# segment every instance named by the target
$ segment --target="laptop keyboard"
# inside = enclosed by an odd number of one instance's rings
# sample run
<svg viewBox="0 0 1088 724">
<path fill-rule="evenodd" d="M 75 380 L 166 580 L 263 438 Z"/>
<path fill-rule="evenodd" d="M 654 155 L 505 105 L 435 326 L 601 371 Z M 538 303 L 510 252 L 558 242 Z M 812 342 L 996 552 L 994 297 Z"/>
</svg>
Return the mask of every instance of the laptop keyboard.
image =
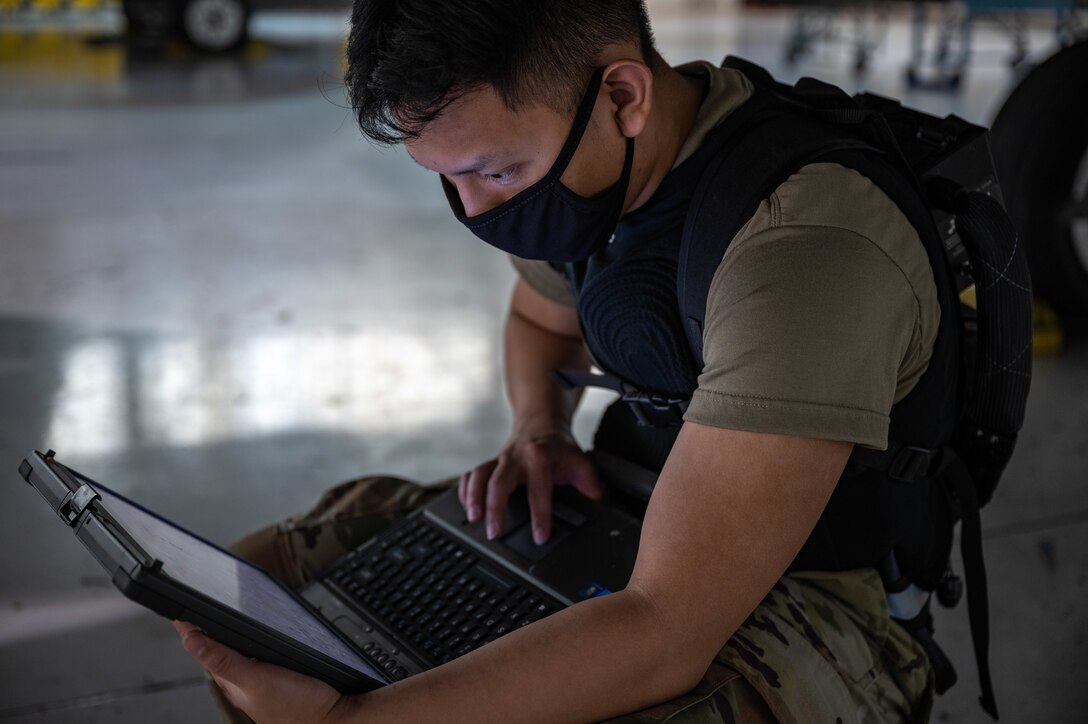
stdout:
<svg viewBox="0 0 1088 724">
<path fill-rule="evenodd" d="M 380 535 L 378 540 L 355 551 L 328 577 L 394 635 L 410 645 L 435 665 L 447 662 L 518 628 L 543 618 L 562 606 L 554 599 L 521 583 L 513 576 L 489 563 L 421 516 L 413 516 L 394 529 Z"/>
</svg>

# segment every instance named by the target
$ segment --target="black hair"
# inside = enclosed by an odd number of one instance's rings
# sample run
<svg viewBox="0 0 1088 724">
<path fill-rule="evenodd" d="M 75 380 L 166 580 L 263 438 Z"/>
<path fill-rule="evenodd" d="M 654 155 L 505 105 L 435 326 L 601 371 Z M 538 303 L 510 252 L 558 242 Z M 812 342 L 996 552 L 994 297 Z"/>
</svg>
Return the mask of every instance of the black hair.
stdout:
<svg viewBox="0 0 1088 724">
<path fill-rule="evenodd" d="M 610 44 L 625 41 L 639 42 L 645 62 L 653 68 L 656 57 L 644 0 L 354 0 L 347 50 L 346 90 L 362 134 L 379 143 L 395 143 L 413 137 L 463 93 L 490 85 L 509 108 L 515 109 L 531 99 L 563 111 L 573 111 L 584 92 L 600 53 Z"/>
</svg>

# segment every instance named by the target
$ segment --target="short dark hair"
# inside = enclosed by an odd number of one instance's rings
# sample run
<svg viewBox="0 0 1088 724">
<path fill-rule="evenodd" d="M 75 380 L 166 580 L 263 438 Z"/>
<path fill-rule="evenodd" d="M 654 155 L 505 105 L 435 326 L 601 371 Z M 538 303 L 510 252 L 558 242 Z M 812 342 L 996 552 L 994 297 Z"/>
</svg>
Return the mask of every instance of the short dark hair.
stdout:
<svg viewBox="0 0 1088 724">
<path fill-rule="evenodd" d="M 467 91 L 491 85 L 509 108 L 515 109 L 532 98 L 564 112 L 575 110 L 603 49 L 614 42 L 638 41 L 646 63 L 652 67 L 656 56 L 644 0 L 355 0 L 347 49 L 346 89 L 359 125 L 365 136 L 380 143 L 396 143 L 415 136 L 451 103 Z"/>
</svg>

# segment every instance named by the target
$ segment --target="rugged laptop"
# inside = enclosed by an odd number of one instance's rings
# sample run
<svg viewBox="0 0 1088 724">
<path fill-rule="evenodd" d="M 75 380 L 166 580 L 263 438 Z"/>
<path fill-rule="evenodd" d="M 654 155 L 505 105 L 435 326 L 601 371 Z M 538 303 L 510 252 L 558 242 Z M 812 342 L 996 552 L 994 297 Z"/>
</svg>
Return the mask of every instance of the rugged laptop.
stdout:
<svg viewBox="0 0 1088 724">
<path fill-rule="evenodd" d="M 555 488 L 552 537 L 542 546 L 533 544 L 524 492 L 511 499 L 504 536 L 488 542 L 481 523 L 468 524 L 453 489 L 348 554 L 298 592 L 292 592 L 268 574 L 56 461 L 53 451 L 33 454 L 20 465 L 20 472 L 100 562 L 124 595 L 165 617 L 189 621 L 243 654 L 320 678 L 346 693 L 365 691 L 441 664 L 577 601 L 625 587 L 637 553 L 641 516 L 655 480 L 650 473 L 604 453 L 594 456 L 608 493 L 602 503 L 593 503 L 564 485 Z"/>
</svg>

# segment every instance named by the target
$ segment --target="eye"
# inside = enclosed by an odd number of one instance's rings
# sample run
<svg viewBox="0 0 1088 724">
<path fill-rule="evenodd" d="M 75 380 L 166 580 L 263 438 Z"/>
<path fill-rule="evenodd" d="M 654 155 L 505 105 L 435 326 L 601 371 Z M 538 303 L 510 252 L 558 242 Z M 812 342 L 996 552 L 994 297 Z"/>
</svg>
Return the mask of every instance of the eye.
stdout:
<svg viewBox="0 0 1088 724">
<path fill-rule="evenodd" d="M 517 168 L 516 166 L 511 166 L 497 172 L 484 174 L 482 175 L 489 181 L 501 185 L 509 184 L 515 180 Z"/>
</svg>

